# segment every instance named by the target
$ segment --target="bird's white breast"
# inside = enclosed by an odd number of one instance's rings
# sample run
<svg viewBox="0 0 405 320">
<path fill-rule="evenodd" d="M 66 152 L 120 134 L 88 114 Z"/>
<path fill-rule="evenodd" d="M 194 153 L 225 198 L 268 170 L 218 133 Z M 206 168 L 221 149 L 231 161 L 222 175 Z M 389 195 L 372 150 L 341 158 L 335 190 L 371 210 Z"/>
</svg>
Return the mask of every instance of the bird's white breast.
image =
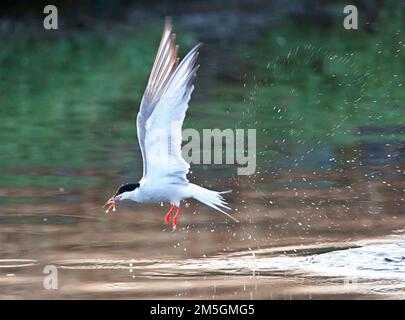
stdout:
<svg viewBox="0 0 405 320">
<path fill-rule="evenodd" d="M 139 187 L 137 193 L 131 199 L 138 202 L 153 203 L 164 202 L 177 203 L 184 199 L 191 197 L 188 190 L 188 184 L 165 184 L 153 185 L 146 183 Z"/>
</svg>

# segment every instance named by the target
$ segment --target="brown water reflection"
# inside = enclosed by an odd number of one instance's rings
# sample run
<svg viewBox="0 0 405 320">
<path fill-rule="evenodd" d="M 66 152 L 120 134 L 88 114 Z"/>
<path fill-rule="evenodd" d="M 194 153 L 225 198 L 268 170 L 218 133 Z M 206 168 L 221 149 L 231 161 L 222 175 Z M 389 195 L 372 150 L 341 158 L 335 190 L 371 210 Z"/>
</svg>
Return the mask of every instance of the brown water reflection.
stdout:
<svg viewBox="0 0 405 320">
<path fill-rule="evenodd" d="M 106 215 L 100 207 L 109 191 L 93 188 L 68 190 L 36 189 L 2 189 L 0 213 L 0 298 L 233 298 L 341 298 L 394 297 L 404 294 L 403 281 L 361 278 L 353 287 L 341 275 L 323 275 L 292 268 L 288 259 L 359 246 L 365 243 L 404 240 L 403 193 L 405 182 L 398 173 L 405 169 L 397 164 L 368 167 L 372 172 L 378 171 L 379 175 L 373 179 L 364 174 L 363 167 L 331 173 L 297 170 L 278 171 L 277 176 L 256 177 L 260 184 L 253 185 L 247 178 L 238 178 L 232 187 L 234 191 L 229 199 L 241 224 L 228 221 L 223 216 L 193 202 L 184 211 L 179 221 L 179 228 L 174 232 L 162 222 L 167 207 L 128 204 L 119 206 L 117 213 Z M 43 267 L 48 264 L 57 265 L 59 272 L 59 290 L 45 290 L 43 286 Z M 216 185 L 217 190 L 230 186 Z M 254 271 L 259 263 L 262 269 Z"/>
</svg>

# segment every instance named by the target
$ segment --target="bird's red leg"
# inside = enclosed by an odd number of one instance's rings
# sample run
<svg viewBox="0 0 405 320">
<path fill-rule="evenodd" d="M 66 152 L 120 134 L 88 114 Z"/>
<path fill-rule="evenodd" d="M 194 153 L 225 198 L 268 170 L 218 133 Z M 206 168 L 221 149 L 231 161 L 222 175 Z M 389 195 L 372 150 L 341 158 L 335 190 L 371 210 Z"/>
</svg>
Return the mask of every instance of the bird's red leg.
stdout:
<svg viewBox="0 0 405 320">
<path fill-rule="evenodd" d="M 168 224 L 170 220 L 171 215 L 175 208 L 175 206 L 172 206 L 170 210 L 168 212 L 165 217 L 165 223 Z"/>
<path fill-rule="evenodd" d="M 173 219 L 173 227 L 175 228 L 177 224 L 178 217 L 182 209 L 179 207 L 178 206 L 177 211 Z"/>
</svg>

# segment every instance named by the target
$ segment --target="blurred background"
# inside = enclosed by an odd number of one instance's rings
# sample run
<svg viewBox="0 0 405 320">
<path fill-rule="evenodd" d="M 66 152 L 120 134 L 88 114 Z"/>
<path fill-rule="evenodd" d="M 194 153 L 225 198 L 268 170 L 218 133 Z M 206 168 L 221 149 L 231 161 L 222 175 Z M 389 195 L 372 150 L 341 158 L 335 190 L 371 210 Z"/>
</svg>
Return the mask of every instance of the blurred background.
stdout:
<svg viewBox="0 0 405 320">
<path fill-rule="evenodd" d="M 403 1 L 385 0 L 351 1 L 359 11 L 359 30 L 346 30 L 343 25 L 345 1 L 298 0 L 158 1 L 7 1 L 0 4 L 0 298 L 265 298 L 396 297 L 405 293 L 405 282 L 379 273 L 376 280 L 367 276 L 347 286 L 347 274 L 329 276 L 304 270 L 274 259 L 316 256 L 369 243 L 402 241 L 404 232 L 405 107 L 404 76 L 405 54 L 405 6 Z M 135 118 L 160 39 L 165 16 L 172 16 L 181 57 L 198 42 L 204 42 L 199 58 L 200 68 L 184 128 L 257 129 L 257 169 L 253 176 L 238 176 L 235 165 L 193 165 L 189 180 L 214 189 L 234 189 L 228 199 L 240 224 L 235 224 L 214 212 L 194 202 L 187 203 L 175 232 L 162 223 L 168 206 L 127 204 L 119 206 L 116 214 L 106 215 L 101 206 L 121 183 L 138 181 L 142 174 L 142 163 L 135 130 Z M 44 265 L 57 265 L 59 272 L 59 290 L 45 290 L 42 284 Z M 52 3 L 58 8 L 59 30 L 45 30 L 43 7 Z M 405 272 L 404 261 L 397 261 L 395 256 L 383 256 L 372 269 Z"/>
</svg>

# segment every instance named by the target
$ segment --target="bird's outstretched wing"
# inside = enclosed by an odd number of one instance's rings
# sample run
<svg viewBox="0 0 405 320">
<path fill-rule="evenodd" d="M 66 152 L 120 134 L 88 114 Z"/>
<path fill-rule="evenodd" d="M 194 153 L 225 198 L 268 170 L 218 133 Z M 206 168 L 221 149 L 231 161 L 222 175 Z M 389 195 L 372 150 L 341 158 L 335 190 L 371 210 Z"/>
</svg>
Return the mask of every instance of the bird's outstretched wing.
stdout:
<svg viewBox="0 0 405 320">
<path fill-rule="evenodd" d="M 182 134 L 182 126 L 190 98 L 194 87 L 192 83 L 198 68 L 195 64 L 200 44 L 194 47 L 178 65 L 177 48 L 175 44 L 175 36 L 172 32 L 172 26 L 170 20 L 166 20 L 161 42 L 141 104 L 137 119 L 137 126 L 138 138 L 143 158 L 143 180 L 148 181 L 156 181 L 160 183 L 188 183 L 186 176 L 189 170 L 189 166 L 183 158 L 181 152 Z"/>
</svg>

